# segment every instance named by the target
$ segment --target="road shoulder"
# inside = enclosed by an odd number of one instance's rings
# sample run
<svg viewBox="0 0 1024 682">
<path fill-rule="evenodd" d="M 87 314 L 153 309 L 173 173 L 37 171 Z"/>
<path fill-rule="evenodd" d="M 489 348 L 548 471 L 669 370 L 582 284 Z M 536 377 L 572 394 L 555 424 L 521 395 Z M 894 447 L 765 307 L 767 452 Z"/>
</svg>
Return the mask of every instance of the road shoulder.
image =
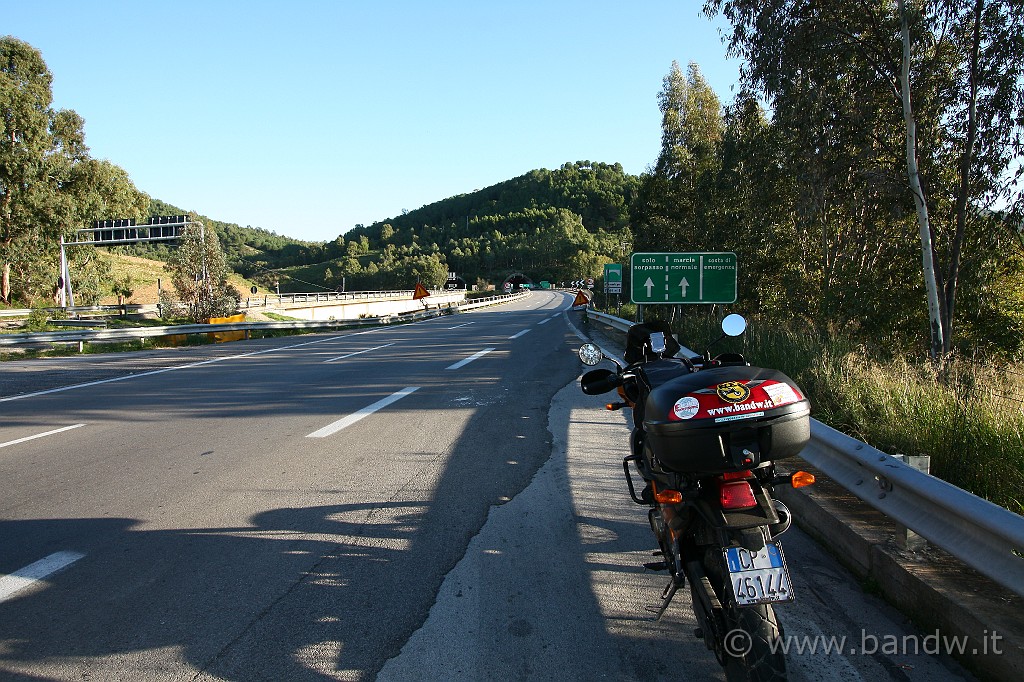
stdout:
<svg viewBox="0 0 1024 682">
<path fill-rule="evenodd" d="M 1024 598 L 1008 591 L 944 551 L 930 546 L 918 552 L 900 551 L 895 542 L 896 524 L 801 460 L 790 460 L 787 467 L 814 471 L 819 479 L 815 485 L 799 490 L 779 488 L 779 496 L 793 511 L 796 524 L 856 576 L 868 590 L 877 593 L 907 616 L 925 635 L 937 633 L 964 643 L 962 654 L 957 646 L 952 648 L 953 658 L 982 679 L 1016 681 L 1024 667 Z M 584 323 L 577 318 L 578 326 L 599 343 L 609 348 L 620 347 L 624 334 L 595 322 Z"/>
</svg>

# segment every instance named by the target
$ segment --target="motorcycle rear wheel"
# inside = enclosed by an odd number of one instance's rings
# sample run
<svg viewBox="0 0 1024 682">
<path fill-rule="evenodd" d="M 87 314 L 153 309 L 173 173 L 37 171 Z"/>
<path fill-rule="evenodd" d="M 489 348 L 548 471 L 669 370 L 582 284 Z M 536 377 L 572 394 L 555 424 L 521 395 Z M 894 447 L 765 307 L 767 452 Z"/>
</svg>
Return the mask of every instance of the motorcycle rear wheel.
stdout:
<svg viewBox="0 0 1024 682">
<path fill-rule="evenodd" d="M 725 649 L 723 663 L 727 682 L 781 682 L 787 679 L 785 657 L 779 646 L 782 633 L 772 605 L 763 605 L 742 608 L 727 607 L 725 613 L 726 632 L 723 644 Z"/>
</svg>

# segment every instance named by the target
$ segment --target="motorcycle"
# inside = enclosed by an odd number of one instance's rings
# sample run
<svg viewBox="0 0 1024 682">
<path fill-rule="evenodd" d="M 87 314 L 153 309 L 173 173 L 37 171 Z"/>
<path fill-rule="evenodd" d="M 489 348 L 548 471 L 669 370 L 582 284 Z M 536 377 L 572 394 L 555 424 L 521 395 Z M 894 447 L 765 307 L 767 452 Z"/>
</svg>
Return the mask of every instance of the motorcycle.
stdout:
<svg viewBox="0 0 1024 682">
<path fill-rule="evenodd" d="M 646 569 L 668 572 L 670 577 L 655 618 L 660 619 L 679 589 L 689 584 L 697 627 L 694 633 L 713 651 L 729 682 L 755 682 L 786 679 L 785 658 L 779 644 L 783 634 L 773 606 L 793 601 L 795 596 L 779 538 L 793 523 L 789 509 L 773 495 L 779 485 L 805 486 L 815 482 L 812 474 L 801 471 L 784 475 L 777 473 L 774 461 L 796 456 L 810 440 L 809 403 L 802 391 L 789 377 L 779 371 L 751 366 L 739 353 L 693 355 L 682 350 L 666 325 L 657 322 L 635 324 L 628 330 L 624 360 L 607 356 L 594 344 L 583 345 L 578 352 L 583 363 L 592 367 L 607 359 L 616 363 L 616 370 L 592 369 L 581 377 L 581 389 L 591 396 L 616 390 L 622 400 L 605 406 L 612 410 L 630 408 L 633 420 L 629 455 L 622 460 L 629 495 L 635 503 L 648 507 L 649 524 L 658 542 L 657 561 L 645 564 Z M 743 334 L 747 320 L 736 314 L 724 318 L 721 338 Z M 645 483 L 639 493 L 633 479 L 634 470 Z"/>
</svg>

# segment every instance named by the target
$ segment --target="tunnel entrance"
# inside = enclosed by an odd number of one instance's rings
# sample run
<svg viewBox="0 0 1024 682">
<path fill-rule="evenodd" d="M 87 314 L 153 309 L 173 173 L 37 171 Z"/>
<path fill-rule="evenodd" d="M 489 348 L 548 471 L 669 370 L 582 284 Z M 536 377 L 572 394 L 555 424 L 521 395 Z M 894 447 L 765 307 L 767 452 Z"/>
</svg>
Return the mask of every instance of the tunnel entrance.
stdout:
<svg viewBox="0 0 1024 682">
<path fill-rule="evenodd" d="M 513 273 L 506 278 L 502 284 L 503 291 L 516 292 L 525 289 L 534 289 L 536 286 L 531 278 L 522 273 Z"/>
</svg>

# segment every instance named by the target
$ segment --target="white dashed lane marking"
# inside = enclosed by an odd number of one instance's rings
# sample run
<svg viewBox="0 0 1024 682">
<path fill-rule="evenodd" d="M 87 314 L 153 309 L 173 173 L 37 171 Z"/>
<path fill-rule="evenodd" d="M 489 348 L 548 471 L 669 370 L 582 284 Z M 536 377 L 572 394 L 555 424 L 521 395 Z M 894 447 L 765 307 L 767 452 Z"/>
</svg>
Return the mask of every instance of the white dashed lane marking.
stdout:
<svg viewBox="0 0 1024 682">
<path fill-rule="evenodd" d="M 80 423 L 33 435 L 2 443 L 0 443 L 0 448 L 11 446 L 44 437 L 60 433 L 81 427 L 86 425 L 84 423 Z"/>
<path fill-rule="evenodd" d="M 310 438 L 323 438 L 331 435 L 351 425 L 381 409 L 416 391 L 420 387 L 408 387 L 393 394 L 336 421 L 306 436 Z"/>
<path fill-rule="evenodd" d="M 453 364 L 446 368 L 446 370 L 456 370 L 474 361 L 495 350 L 494 348 L 485 348 L 485 349 L 471 356 Z"/>
<path fill-rule="evenodd" d="M 7 575 L 0 574 L 0 602 L 4 602 L 18 593 L 84 557 L 86 555 L 73 551 L 61 551 L 50 555 L 24 568 Z"/>
</svg>

